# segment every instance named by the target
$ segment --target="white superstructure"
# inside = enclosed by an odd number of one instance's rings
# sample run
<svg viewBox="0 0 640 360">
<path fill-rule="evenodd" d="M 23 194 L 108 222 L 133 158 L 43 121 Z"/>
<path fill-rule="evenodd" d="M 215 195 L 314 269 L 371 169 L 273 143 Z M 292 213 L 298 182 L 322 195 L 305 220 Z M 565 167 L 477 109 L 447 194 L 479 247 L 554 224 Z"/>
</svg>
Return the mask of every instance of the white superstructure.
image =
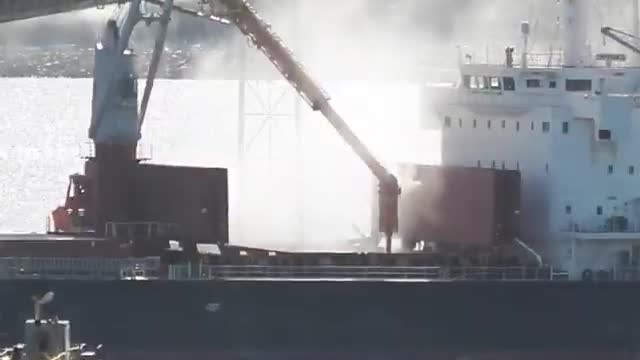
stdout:
<svg viewBox="0 0 640 360">
<path fill-rule="evenodd" d="M 503 65 L 475 64 L 468 58 L 460 65 L 461 81 L 453 88 L 426 88 L 424 94 L 424 128 L 442 130 L 442 165 L 472 166 L 519 169 L 522 175 L 521 239 L 545 256 L 546 261 L 569 271 L 574 278 L 580 278 L 586 270 L 609 270 L 638 265 L 640 261 L 640 68 L 625 67 L 625 63 L 613 61 L 598 61 L 585 40 L 585 0 L 562 0 L 564 52 L 536 57 L 528 53 L 526 63 L 506 51 Z M 528 36 L 528 26 L 523 25 L 524 38 Z M 630 59 L 632 64 L 638 64 L 637 59 Z"/>
</svg>

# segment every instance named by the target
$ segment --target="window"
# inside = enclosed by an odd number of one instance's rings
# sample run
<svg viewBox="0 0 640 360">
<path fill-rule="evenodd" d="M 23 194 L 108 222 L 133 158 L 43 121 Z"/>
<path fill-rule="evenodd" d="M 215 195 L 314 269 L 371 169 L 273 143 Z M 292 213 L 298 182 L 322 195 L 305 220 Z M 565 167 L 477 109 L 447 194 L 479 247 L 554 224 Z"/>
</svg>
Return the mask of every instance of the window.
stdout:
<svg viewBox="0 0 640 360">
<path fill-rule="evenodd" d="M 458 124 L 459 128 L 462 128 L 463 126 L 463 121 L 460 117 L 458 120 Z"/>
<path fill-rule="evenodd" d="M 473 128 L 476 128 L 477 126 L 477 120 L 475 119 L 473 119 Z"/>
<path fill-rule="evenodd" d="M 516 122 L 516 131 L 519 131 L 520 129 L 520 122 L 518 122 L 520 121 Z"/>
<path fill-rule="evenodd" d="M 478 89 L 477 80 L 476 76 L 470 76 L 470 89 Z"/>
<path fill-rule="evenodd" d="M 485 89 L 487 88 L 485 82 L 485 78 L 481 76 L 477 76 L 476 78 L 477 82 L 477 88 L 480 89 Z"/>
<path fill-rule="evenodd" d="M 549 88 L 556 88 L 556 82 L 557 81 L 553 80 L 549 82 Z"/>
<path fill-rule="evenodd" d="M 526 83 L 527 88 L 540 88 L 541 86 L 541 81 L 538 79 L 528 79 L 527 78 Z"/>
<path fill-rule="evenodd" d="M 495 159 L 493 162 L 492 160 L 492 169 L 495 169 L 496 165 Z"/>
<path fill-rule="evenodd" d="M 548 173 L 549 173 L 549 164 L 547 164 L 549 163 L 545 164 L 545 172 Z"/>
<path fill-rule="evenodd" d="M 444 119 L 444 126 L 448 128 L 451 127 L 451 118 L 448 116 L 447 115 Z"/>
<path fill-rule="evenodd" d="M 611 138 L 611 131 L 609 130 L 600 129 L 598 132 L 598 136 L 600 140 L 610 140 Z"/>
<path fill-rule="evenodd" d="M 567 122 L 563 122 L 562 125 L 562 133 L 564 134 L 568 134 L 569 132 L 569 123 Z"/>
<path fill-rule="evenodd" d="M 565 207 L 565 214 L 570 215 L 572 212 L 572 206 L 568 205 L 566 206 Z"/>
<path fill-rule="evenodd" d="M 533 120 L 531 123 L 531 129 L 532 131 L 535 130 L 535 126 Z"/>
<path fill-rule="evenodd" d="M 503 89 L 507 91 L 514 91 L 516 87 L 515 84 L 514 78 L 512 77 L 503 77 Z"/>
<path fill-rule="evenodd" d="M 635 168 L 634 166 L 630 166 L 629 165 L 628 170 L 629 175 L 634 175 L 635 173 Z"/>
<path fill-rule="evenodd" d="M 471 76 L 469 75 L 464 75 L 463 78 L 463 84 L 465 88 L 470 89 L 471 87 Z"/>
<path fill-rule="evenodd" d="M 598 215 L 602 215 L 603 214 L 603 210 L 602 206 L 597 206 L 596 210 L 596 214 Z"/>
<path fill-rule="evenodd" d="M 506 128 L 506 121 L 504 120 L 502 120 L 501 125 L 503 129 Z"/>
<path fill-rule="evenodd" d="M 614 170 L 614 169 L 613 165 L 609 165 L 607 171 L 608 174 L 613 174 Z"/>
<path fill-rule="evenodd" d="M 499 90 L 501 89 L 500 80 L 499 78 L 495 77 L 491 77 L 490 80 L 490 88 L 493 90 Z"/>
<path fill-rule="evenodd" d="M 592 87 L 592 81 L 589 79 L 567 79 L 566 82 L 566 91 L 575 92 L 580 92 L 591 91 Z"/>
<path fill-rule="evenodd" d="M 491 129 L 491 120 L 488 120 L 487 123 L 487 128 L 490 129 Z"/>
<path fill-rule="evenodd" d="M 550 130 L 550 123 L 548 122 L 543 122 L 542 125 L 542 129 L 543 133 L 548 133 Z"/>
</svg>

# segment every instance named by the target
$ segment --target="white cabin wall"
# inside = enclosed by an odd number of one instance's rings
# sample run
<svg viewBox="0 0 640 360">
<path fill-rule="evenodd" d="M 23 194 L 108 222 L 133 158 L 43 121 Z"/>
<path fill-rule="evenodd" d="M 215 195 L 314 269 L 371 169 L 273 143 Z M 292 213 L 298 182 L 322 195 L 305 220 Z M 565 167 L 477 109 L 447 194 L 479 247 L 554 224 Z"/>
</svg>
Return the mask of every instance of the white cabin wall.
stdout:
<svg viewBox="0 0 640 360">
<path fill-rule="evenodd" d="M 553 132 L 553 141 L 554 165 L 551 178 L 551 225 L 552 239 L 556 245 L 553 250 L 555 255 L 559 255 L 566 244 L 562 242 L 570 230 L 590 227 L 598 218 L 596 214 L 597 198 L 602 197 L 599 193 L 597 184 L 601 181 L 594 170 L 594 162 L 592 154 L 593 147 L 592 145 L 593 121 L 574 118 L 571 108 L 566 107 L 559 107 L 554 110 L 554 119 L 558 126 L 557 130 Z M 568 132 L 564 134 L 562 127 L 563 122 L 568 122 Z M 568 214 L 566 206 L 570 207 Z"/>
</svg>

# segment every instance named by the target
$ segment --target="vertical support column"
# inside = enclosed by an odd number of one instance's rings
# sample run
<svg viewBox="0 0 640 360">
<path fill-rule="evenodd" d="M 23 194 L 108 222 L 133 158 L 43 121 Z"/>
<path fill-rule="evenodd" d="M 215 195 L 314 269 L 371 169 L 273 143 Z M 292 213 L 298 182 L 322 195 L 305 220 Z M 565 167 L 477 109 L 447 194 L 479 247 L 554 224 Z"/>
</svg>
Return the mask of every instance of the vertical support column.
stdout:
<svg viewBox="0 0 640 360">
<path fill-rule="evenodd" d="M 302 139 L 304 135 L 302 112 L 302 105 L 300 96 L 294 96 L 294 118 L 296 135 L 295 148 L 296 157 L 295 162 L 295 190 L 296 212 L 297 216 L 296 223 L 296 239 L 302 247 L 305 240 L 305 215 L 304 210 L 305 206 L 304 195 L 304 152 Z M 300 24 L 302 13 L 302 8 L 300 4 L 301 0 L 292 0 L 294 9 L 293 24 L 292 26 L 294 53 L 298 54 L 300 61 L 304 62 L 303 55 L 303 49 L 299 32 L 301 28 Z"/>
<path fill-rule="evenodd" d="M 303 132 L 302 115 L 303 106 L 298 95 L 285 84 L 279 74 L 272 70 L 269 63 L 267 69 L 262 68 L 261 62 L 253 62 L 253 52 L 258 52 L 243 40 L 239 56 L 241 63 L 239 72 L 238 105 L 238 134 L 237 141 L 238 161 L 236 207 L 236 241 L 248 244 L 263 239 L 249 239 L 250 234 L 261 233 L 265 238 L 276 238 L 289 241 L 293 246 L 300 246 L 304 239 L 303 150 L 302 136 Z M 288 173 L 293 169 L 293 181 L 283 189 L 280 180 L 276 180 L 282 170 L 282 147 L 285 142 L 287 147 L 286 169 Z M 292 5 L 296 15 L 284 25 L 290 28 L 294 36 L 294 44 L 298 44 L 298 0 L 289 0 L 288 5 Z M 265 198 L 257 205 L 252 199 L 255 183 L 256 176 L 260 177 L 261 182 L 258 186 L 269 186 L 273 191 L 259 193 Z M 278 213 L 266 213 L 259 219 L 254 219 L 256 206 L 265 206 L 266 210 L 269 205 L 281 209 Z M 293 195 L 286 202 L 278 198 L 278 190 Z M 286 227 L 280 226 L 283 212 L 290 213 L 286 221 Z M 255 171 L 267 165 L 258 176 Z M 263 162 L 257 163 L 253 160 L 261 157 Z"/>
<path fill-rule="evenodd" d="M 245 110 L 246 90 L 246 61 L 247 45 L 243 37 L 239 36 L 239 66 L 238 70 L 239 74 L 238 89 L 238 113 L 237 144 L 238 148 L 237 161 L 237 188 L 235 204 L 236 208 L 235 214 L 236 230 L 237 241 L 242 243 L 244 239 L 244 207 L 245 179 L 244 179 L 246 163 L 245 152 L 245 130 L 246 114 Z"/>
<path fill-rule="evenodd" d="M 636 37 L 640 37 L 640 0 L 631 0 L 632 4 L 632 8 L 633 24 L 632 22 L 633 29 L 633 33 Z M 631 63 L 632 66 L 640 66 L 640 54 L 634 54 L 633 59 Z"/>
<path fill-rule="evenodd" d="M 562 0 L 563 10 L 562 8 L 563 30 L 564 62 L 566 66 L 584 66 L 589 62 L 586 42 L 587 40 L 587 23 L 586 0 Z"/>
</svg>

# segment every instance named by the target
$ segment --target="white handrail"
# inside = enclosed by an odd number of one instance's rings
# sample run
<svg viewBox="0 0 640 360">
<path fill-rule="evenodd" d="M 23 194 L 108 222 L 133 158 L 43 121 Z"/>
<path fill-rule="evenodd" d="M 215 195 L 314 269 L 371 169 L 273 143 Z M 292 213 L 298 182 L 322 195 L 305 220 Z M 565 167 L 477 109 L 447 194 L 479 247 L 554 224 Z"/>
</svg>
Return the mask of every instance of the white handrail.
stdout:
<svg viewBox="0 0 640 360">
<path fill-rule="evenodd" d="M 35 278 L 46 279 L 121 279 L 122 269 L 129 269 L 134 268 L 143 270 L 148 274 L 159 274 L 161 267 L 161 261 L 159 257 L 134 258 L 35 258 L 16 257 L 12 258 L 0 258 L 0 279 L 31 279 Z"/>
<path fill-rule="evenodd" d="M 550 280 L 554 278 L 554 273 L 550 267 L 440 267 L 396 266 L 272 266 L 250 265 L 202 265 L 181 264 L 169 266 L 169 280 L 196 280 L 270 278 L 291 279 L 397 279 L 420 280 Z M 198 271 L 194 271 L 196 267 Z"/>
</svg>

